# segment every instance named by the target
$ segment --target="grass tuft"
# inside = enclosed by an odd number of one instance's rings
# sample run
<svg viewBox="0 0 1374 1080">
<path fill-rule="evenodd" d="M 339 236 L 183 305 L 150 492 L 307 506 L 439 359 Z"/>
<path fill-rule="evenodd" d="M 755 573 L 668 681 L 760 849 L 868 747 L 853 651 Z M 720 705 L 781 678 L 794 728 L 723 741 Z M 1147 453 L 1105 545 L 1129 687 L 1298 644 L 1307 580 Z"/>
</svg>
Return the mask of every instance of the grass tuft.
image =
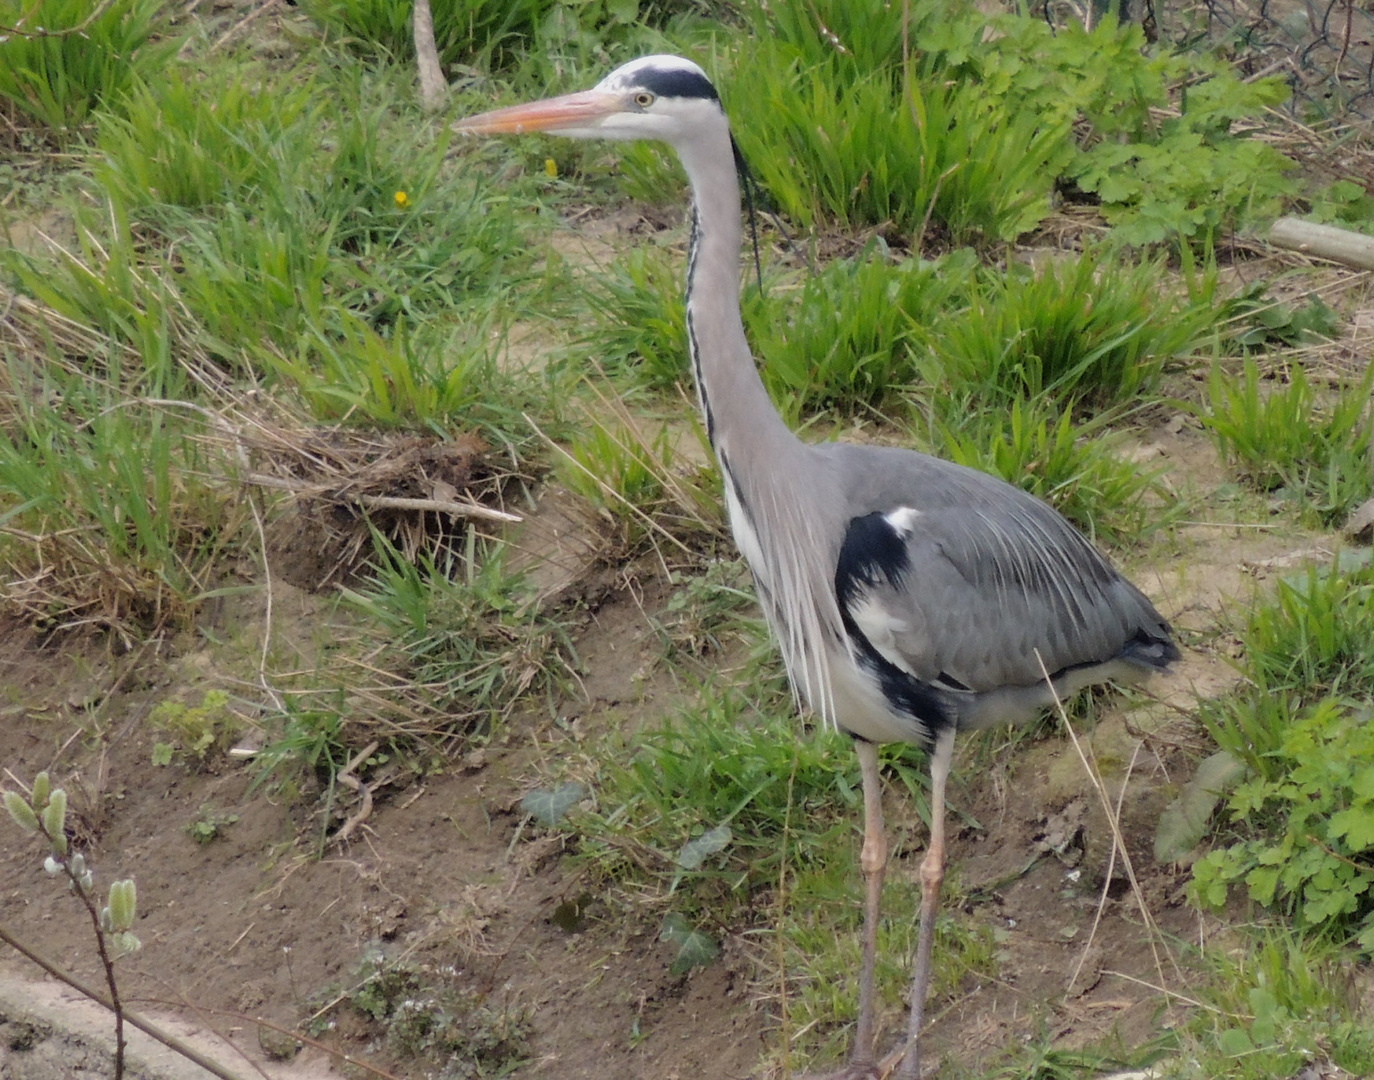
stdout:
<svg viewBox="0 0 1374 1080">
<path fill-rule="evenodd" d="M 24 33 L 5 32 L 0 38 L 0 98 L 61 147 L 70 145 L 93 114 L 105 110 L 119 111 L 123 96 L 137 86 L 157 79 L 181 43 L 168 33 L 166 7 L 157 0 L 115 0 L 95 6 L 85 0 L 3 0 L 0 4 L 0 26 L 20 28 Z"/>
<path fill-rule="evenodd" d="M 1238 380 L 1225 374 L 1215 367 L 1208 388 L 1208 410 L 1200 414 L 1203 423 L 1211 432 L 1224 458 L 1235 465 L 1242 478 L 1256 490 L 1297 504 L 1302 515 L 1314 518 L 1323 526 L 1333 526 L 1374 490 L 1374 478 L 1371 474 L 1369 400 L 1374 381 L 1374 365 L 1359 383 L 1342 387 L 1324 401 L 1298 362 L 1287 367 L 1287 383 L 1268 384 L 1253 356 L 1246 358 Z"/>
</svg>

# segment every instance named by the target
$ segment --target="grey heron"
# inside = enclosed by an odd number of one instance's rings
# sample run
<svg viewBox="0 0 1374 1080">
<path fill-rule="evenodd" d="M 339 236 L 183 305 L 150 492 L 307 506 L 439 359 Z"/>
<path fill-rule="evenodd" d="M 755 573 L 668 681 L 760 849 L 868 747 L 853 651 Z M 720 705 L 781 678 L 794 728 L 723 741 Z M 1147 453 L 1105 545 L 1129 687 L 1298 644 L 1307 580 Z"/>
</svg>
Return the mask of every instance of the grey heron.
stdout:
<svg viewBox="0 0 1374 1080">
<path fill-rule="evenodd" d="M 718 93 L 699 65 L 681 57 L 656 54 L 624 64 L 591 89 L 459 120 L 454 129 L 465 134 L 544 132 L 576 138 L 663 140 L 676 151 L 688 176 L 694 204 L 686 288 L 686 327 L 698 403 L 721 472 L 732 534 L 749 567 L 796 697 L 824 720 L 853 736 L 861 768 L 865 820 L 860 862 L 866 888 L 857 1024 L 850 1064 L 835 1077 L 875 1078 L 874 969 L 881 892 L 888 851 L 882 812 L 878 748 L 884 742 L 917 742 L 930 749 L 931 835 L 920 869 L 922 898 L 907 1043 L 897 1075 L 905 1080 L 920 1076 L 919 1047 L 938 900 L 945 867 L 944 795 L 957 732 L 1026 719 L 1091 683 L 1142 678 L 1180 658 L 1168 625 L 1148 599 L 1052 508 L 1000 479 L 911 450 L 840 443 L 805 444 L 786 426 L 767 394 L 746 339 L 739 303 L 742 232 L 738 155 Z"/>
</svg>

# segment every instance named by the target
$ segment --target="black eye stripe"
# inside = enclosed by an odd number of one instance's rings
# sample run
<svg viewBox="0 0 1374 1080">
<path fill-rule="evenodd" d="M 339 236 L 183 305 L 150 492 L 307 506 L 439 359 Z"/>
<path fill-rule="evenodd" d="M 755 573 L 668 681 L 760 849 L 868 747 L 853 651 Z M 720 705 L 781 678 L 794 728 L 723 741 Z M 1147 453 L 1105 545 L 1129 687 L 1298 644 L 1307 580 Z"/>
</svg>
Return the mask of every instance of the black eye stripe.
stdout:
<svg viewBox="0 0 1374 1080">
<path fill-rule="evenodd" d="M 636 85 L 658 97 L 695 98 L 719 101 L 719 97 L 711 82 L 699 73 L 680 69 L 647 68 L 635 73 L 633 80 Z"/>
</svg>

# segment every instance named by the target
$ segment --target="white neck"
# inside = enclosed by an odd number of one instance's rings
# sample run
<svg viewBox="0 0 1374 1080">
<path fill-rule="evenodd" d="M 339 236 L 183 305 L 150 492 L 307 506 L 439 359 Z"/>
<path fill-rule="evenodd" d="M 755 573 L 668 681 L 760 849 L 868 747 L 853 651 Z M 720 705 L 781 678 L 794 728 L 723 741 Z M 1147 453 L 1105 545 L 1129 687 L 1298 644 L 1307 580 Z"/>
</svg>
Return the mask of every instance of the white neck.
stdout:
<svg viewBox="0 0 1374 1080">
<path fill-rule="evenodd" d="M 718 127 L 677 148 L 691 183 L 694 201 L 692 242 L 687 281 L 687 324 L 690 355 L 701 409 L 714 448 L 727 455 L 738 433 L 766 428 L 769 441 L 798 442 L 778 415 L 761 381 L 745 334 L 740 309 L 740 257 L 742 242 L 740 188 L 727 124 L 722 113 Z"/>
<path fill-rule="evenodd" d="M 846 642 L 832 588 L 833 556 L 817 531 L 822 515 L 813 504 L 823 461 L 784 424 L 762 383 L 746 338 L 740 310 L 740 261 L 742 234 L 739 181 L 727 123 L 722 113 L 718 124 L 700 125 L 694 138 L 676 145 L 691 184 L 695 203 L 686 310 L 690 355 L 704 421 L 721 467 L 732 532 L 753 573 L 764 612 L 778 640 L 795 694 L 828 720 L 835 720 L 828 651 Z"/>
</svg>

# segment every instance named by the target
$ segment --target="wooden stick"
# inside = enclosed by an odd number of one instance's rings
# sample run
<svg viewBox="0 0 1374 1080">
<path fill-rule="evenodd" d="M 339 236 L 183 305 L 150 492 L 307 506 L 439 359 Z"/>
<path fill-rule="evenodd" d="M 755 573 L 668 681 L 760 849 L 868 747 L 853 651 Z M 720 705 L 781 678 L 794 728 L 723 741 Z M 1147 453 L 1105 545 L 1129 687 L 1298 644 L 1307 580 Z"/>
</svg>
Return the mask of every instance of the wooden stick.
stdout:
<svg viewBox="0 0 1374 1080">
<path fill-rule="evenodd" d="M 1318 224 L 1291 217 L 1284 217 L 1275 222 L 1270 233 L 1270 242 L 1279 247 L 1360 269 L 1374 270 L 1374 237 L 1327 225 Z"/>
</svg>

